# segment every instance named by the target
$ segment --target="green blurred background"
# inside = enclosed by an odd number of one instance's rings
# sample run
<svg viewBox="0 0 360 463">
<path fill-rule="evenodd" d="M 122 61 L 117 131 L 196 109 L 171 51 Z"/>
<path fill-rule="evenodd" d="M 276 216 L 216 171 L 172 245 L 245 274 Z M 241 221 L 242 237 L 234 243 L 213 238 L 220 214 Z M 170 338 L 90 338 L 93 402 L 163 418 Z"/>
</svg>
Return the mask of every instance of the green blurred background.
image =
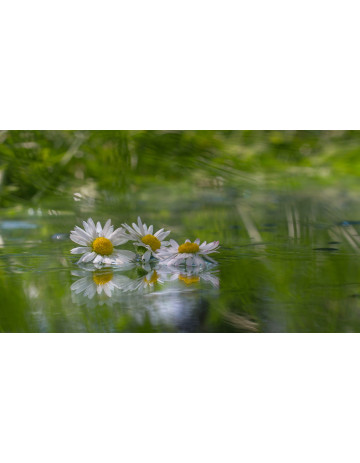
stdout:
<svg viewBox="0 0 360 463">
<path fill-rule="evenodd" d="M 0 331 L 250 331 L 360 331 L 359 211 L 360 131 L 1 131 L 0 136 L 0 295 L 2 299 L 0 314 Z M 67 233 L 90 216 L 97 220 L 112 218 L 115 225 L 134 221 L 139 214 L 148 224 L 171 229 L 173 239 L 220 240 L 222 247 L 218 259 L 219 290 L 200 283 L 172 288 L 156 286 L 154 296 L 120 297 L 110 303 L 75 300 L 69 288 L 74 281 L 75 258 L 69 252 L 72 246 Z"/>
<path fill-rule="evenodd" d="M 8 207 L 23 201 L 35 202 L 48 195 L 60 195 L 76 184 L 92 181 L 98 191 L 115 190 L 125 192 L 150 182 L 163 183 L 185 180 L 199 183 L 204 178 L 208 180 L 220 177 L 229 184 L 236 183 L 248 174 L 249 180 L 263 176 L 271 177 L 282 172 L 295 178 L 304 176 L 316 179 L 323 184 L 345 181 L 356 187 L 360 171 L 360 131 L 129 131 L 2 131 L 0 135 L 0 198 L 2 207 Z"/>
</svg>

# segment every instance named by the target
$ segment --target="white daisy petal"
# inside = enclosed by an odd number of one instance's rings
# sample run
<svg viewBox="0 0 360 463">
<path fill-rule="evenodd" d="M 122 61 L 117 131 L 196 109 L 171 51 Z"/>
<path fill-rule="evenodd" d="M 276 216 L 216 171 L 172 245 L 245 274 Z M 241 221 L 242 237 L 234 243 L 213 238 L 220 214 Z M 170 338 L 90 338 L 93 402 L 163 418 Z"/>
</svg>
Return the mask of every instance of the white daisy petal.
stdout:
<svg viewBox="0 0 360 463">
<path fill-rule="evenodd" d="M 86 221 L 81 222 L 83 223 L 84 230 L 91 236 L 91 228 Z"/>
<path fill-rule="evenodd" d="M 93 262 L 94 264 L 101 263 L 102 263 L 103 259 L 104 258 L 100 255 L 97 255 L 94 260 Z"/>
<path fill-rule="evenodd" d="M 77 263 L 79 264 L 80 263 L 84 261 L 84 257 L 85 259 L 89 254 L 90 256 L 91 252 L 87 252 L 83 254 L 80 258 Z"/>
<path fill-rule="evenodd" d="M 75 234 L 71 233 L 70 235 L 70 239 L 74 242 L 81 245 L 86 246 L 87 246 L 88 242 L 82 238 Z"/>
<path fill-rule="evenodd" d="M 202 253 L 205 252 L 214 252 L 214 250 L 218 247 L 219 243 L 220 242 L 214 242 L 207 244 L 205 247 L 201 248 L 200 248 Z"/>
<path fill-rule="evenodd" d="M 141 236 L 143 234 L 145 233 L 141 232 L 139 227 L 134 223 L 132 223 L 133 229 Z"/>
<path fill-rule="evenodd" d="M 201 247 L 199 249 L 199 253 L 205 253 L 207 252 L 209 248 L 207 247 L 210 245 L 205 245 L 207 246 Z"/>
<path fill-rule="evenodd" d="M 115 226 L 111 225 L 108 230 L 107 233 L 103 236 L 108 239 L 109 239 L 109 238 L 113 232 L 114 231 L 114 227 Z"/>
<path fill-rule="evenodd" d="M 77 247 L 70 250 L 71 254 L 83 254 L 83 253 L 91 251 L 91 248 L 89 247 Z"/>
<path fill-rule="evenodd" d="M 152 251 L 148 250 L 144 253 L 143 257 L 142 257 L 145 262 L 148 262 L 150 258 L 152 253 L 150 252 Z"/>
<path fill-rule="evenodd" d="M 90 262 L 95 258 L 97 254 L 94 252 L 87 252 L 82 256 L 78 262 L 80 263 L 83 262 Z"/>
<path fill-rule="evenodd" d="M 144 235 L 146 234 L 144 229 L 143 226 L 142 222 L 140 217 L 138 217 L 138 225 L 140 233 Z"/>
<path fill-rule="evenodd" d="M 85 232 L 89 235 L 91 240 L 94 240 L 96 237 L 96 232 L 92 225 L 85 221 L 83 221 L 83 224 Z"/>
<path fill-rule="evenodd" d="M 88 218 L 88 221 L 87 222 L 89 226 L 93 233 L 96 232 L 96 227 L 94 222 L 92 218 Z"/>
<path fill-rule="evenodd" d="M 129 240 L 129 238 L 125 238 L 119 237 L 120 238 L 116 238 L 109 240 L 112 242 L 113 246 L 119 246 L 119 244 L 123 244 L 128 242 Z"/>
<path fill-rule="evenodd" d="M 128 224 L 125 223 L 121 225 L 128 231 L 131 236 L 131 238 L 135 240 L 139 238 L 141 235 L 130 227 Z"/>
<path fill-rule="evenodd" d="M 129 239 L 129 238 L 122 236 L 118 236 L 114 238 L 109 238 L 113 245 L 115 246 L 126 243 Z"/>
<path fill-rule="evenodd" d="M 134 252 L 126 250 L 116 250 L 115 253 L 116 257 L 123 257 L 121 258 L 126 259 L 129 261 L 134 260 L 136 259 L 136 255 Z"/>
<path fill-rule="evenodd" d="M 215 242 L 211 242 L 208 244 L 208 248 L 211 249 L 216 248 L 219 244 L 219 242 L 217 241 L 213 241 Z"/>
<path fill-rule="evenodd" d="M 91 241 L 92 239 L 91 235 L 86 232 L 79 227 L 77 226 L 75 226 L 75 231 L 79 236 L 88 241 Z"/>
<path fill-rule="evenodd" d="M 95 226 L 92 220 L 93 219 L 88 219 L 88 221 L 86 222 L 84 221 L 83 223 L 85 231 L 89 234 L 92 240 L 96 238 L 97 235 Z"/>
<path fill-rule="evenodd" d="M 129 235 L 124 231 L 125 230 L 121 227 L 118 228 L 114 230 L 116 231 L 114 231 L 110 234 L 109 239 L 112 240 L 115 238 L 125 236 L 123 237 L 128 237 Z"/>
<path fill-rule="evenodd" d="M 171 232 L 169 231 L 165 231 L 161 233 L 156 237 L 161 241 L 167 237 Z"/>
<path fill-rule="evenodd" d="M 108 219 L 103 228 L 101 233 L 103 237 L 107 237 L 107 234 L 109 229 L 111 225 L 111 219 Z"/>
</svg>

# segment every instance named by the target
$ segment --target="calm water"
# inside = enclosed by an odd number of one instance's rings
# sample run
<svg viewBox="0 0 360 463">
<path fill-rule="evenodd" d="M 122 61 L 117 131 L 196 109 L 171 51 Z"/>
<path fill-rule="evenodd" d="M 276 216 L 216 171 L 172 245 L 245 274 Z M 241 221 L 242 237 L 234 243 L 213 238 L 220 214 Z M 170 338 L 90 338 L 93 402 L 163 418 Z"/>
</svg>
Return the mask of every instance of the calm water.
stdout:
<svg viewBox="0 0 360 463">
<path fill-rule="evenodd" d="M 0 222 L 1 247 L 0 288 L 1 300 L 0 329 L 5 332 L 136 332 L 142 331 L 217 332 L 315 332 L 360 331 L 360 246 L 359 225 L 354 215 L 359 202 L 338 191 L 324 193 L 323 189 L 290 191 L 262 190 L 256 184 L 237 189 L 207 184 L 200 188 L 185 184 L 179 193 L 172 186 L 160 187 L 152 185 L 131 194 L 105 195 L 99 198 L 85 193 L 52 198 L 48 204 L 11 210 Z M 169 227 L 175 239 L 200 237 L 202 241 L 220 240 L 222 246 L 217 265 L 202 273 L 182 271 L 172 272 L 159 269 L 150 274 L 139 267 L 129 268 L 124 271 L 113 269 L 93 272 L 88 268 L 80 268 L 75 264 L 77 257 L 68 253 L 73 246 L 68 237 L 69 231 L 87 217 L 103 220 L 111 217 L 116 225 L 136 219 L 137 214 L 157 227 Z M 112 279 L 122 282 L 124 290 L 115 291 L 111 297 L 97 294 L 92 298 L 71 288 L 80 278 L 87 278 L 95 284 L 101 284 Z"/>
<path fill-rule="evenodd" d="M 0 132 L 0 332 L 360 332 L 360 203 L 358 189 L 360 132 Z M 138 215 L 149 225 L 172 230 L 171 237 L 179 241 L 198 238 L 208 241 L 220 240 L 222 250 L 215 256 L 219 264 L 202 272 L 172 271 L 156 268 L 151 272 L 138 266 L 123 270 L 115 269 L 94 272 L 88 267 L 79 268 L 75 263 L 78 257 L 70 254 L 73 244 L 68 237 L 71 229 L 89 217 L 102 221 L 111 218 L 115 226 L 135 221 Z M 81 291 L 82 281 L 87 281 L 96 287 L 115 280 L 121 288 L 108 297 L 104 294 L 91 296 Z"/>
</svg>

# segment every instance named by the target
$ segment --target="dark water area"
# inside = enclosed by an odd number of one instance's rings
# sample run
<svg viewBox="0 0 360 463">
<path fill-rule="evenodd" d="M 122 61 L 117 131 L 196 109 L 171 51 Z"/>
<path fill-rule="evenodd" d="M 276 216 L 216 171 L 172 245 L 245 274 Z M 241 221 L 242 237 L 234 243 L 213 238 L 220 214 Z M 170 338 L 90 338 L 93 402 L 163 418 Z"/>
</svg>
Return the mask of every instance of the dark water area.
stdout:
<svg viewBox="0 0 360 463">
<path fill-rule="evenodd" d="M 358 158 L 359 135 L 343 133 L 284 133 L 235 134 L 231 133 L 121 133 L 53 132 L 3 133 L 0 153 L 2 162 L 0 236 L 0 332 L 360 332 L 360 204 L 357 185 L 357 162 L 350 167 L 350 161 Z M 178 241 L 198 238 L 202 241 L 220 241 L 220 252 L 214 256 L 218 263 L 203 270 L 189 269 L 143 268 L 139 265 L 126 268 L 95 269 L 76 265 L 79 256 L 71 255 L 70 231 L 89 217 L 104 222 L 110 217 L 115 226 L 135 221 L 139 215 L 149 226 L 171 230 L 170 237 Z M 95 287 L 116 280 L 120 287 L 109 296 L 96 293 L 91 297 L 82 290 L 82 279 Z M 334 147 L 348 154 L 341 161 Z M 132 243 L 127 243 L 121 248 L 133 250 Z"/>
</svg>

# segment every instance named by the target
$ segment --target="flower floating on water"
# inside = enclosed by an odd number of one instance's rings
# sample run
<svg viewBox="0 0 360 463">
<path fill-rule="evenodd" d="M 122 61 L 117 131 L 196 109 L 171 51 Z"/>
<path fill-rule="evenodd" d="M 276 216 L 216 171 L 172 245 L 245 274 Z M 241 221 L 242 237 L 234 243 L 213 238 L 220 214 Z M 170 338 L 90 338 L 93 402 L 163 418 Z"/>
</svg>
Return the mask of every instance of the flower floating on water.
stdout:
<svg viewBox="0 0 360 463">
<path fill-rule="evenodd" d="M 84 229 L 77 226 L 71 231 L 70 238 L 81 246 L 72 249 L 70 253 L 82 255 L 77 264 L 86 263 L 91 263 L 96 267 L 107 265 L 123 265 L 136 262 L 136 254 L 130 251 L 115 249 L 115 246 L 132 241 L 143 264 L 159 261 L 159 264 L 164 264 L 168 266 L 176 266 L 184 264 L 188 267 L 196 267 L 203 268 L 208 263 L 217 263 L 208 255 L 217 251 L 219 247 L 219 241 L 208 243 L 206 241 L 201 244 L 199 238 L 192 242 L 188 240 L 179 245 L 175 240 L 165 241 L 171 231 L 164 231 L 163 227 L 154 233 L 154 227 L 143 224 L 139 216 L 138 221 L 130 226 L 125 223 L 114 231 L 110 218 L 103 228 L 98 221 L 96 225 L 91 218 L 83 222 Z"/>
<path fill-rule="evenodd" d="M 155 233 L 153 233 L 153 225 L 148 226 L 142 222 L 139 216 L 138 219 L 138 224 L 133 223 L 131 227 L 125 223 L 121 225 L 127 230 L 128 234 L 124 234 L 123 236 L 127 237 L 127 240 L 132 240 L 134 245 L 138 248 L 138 252 L 142 254 L 142 259 L 145 263 L 149 261 L 151 257 L 158 258 L 157 251 L 164 249 L 165 247 L 169 245 L 169 241 L 164 241 L 166 237 L 170 234 L 170 231 L 166 231 L 162 228 Z"/>
<path fill-rule="evenodd" d="M 106 269 L 93 271 L 89 269 L 84 269 L 79 272 L 72 272 L 75 276 L 84 276 L 71 285 L 71 290 L 76 294 L 83 294 L 86 298 L 92 299 L 96 293 L 100 296 L 103 293 L 110 298 L 112 296 L 115 289 L 120 289 L 128 279 L 128 278 L 122 275 L 115 274 L 111 269 Z"/>
<path fill-rule="evenodd" d="M 123 228 L 117 228 L 115 231 L 110 219 L 106 223 L 103 228 L 98 221 L 96 225 L 90 217 L 87 222 L 83 222 L 84 229 L 77 226 L 70 234 L 70 239 L 81 246 L 71 249 L 71 254 L 83 254 L 77 263 L 84 263 L 91 262 L 95 264 L 122 264 L 127 263 L 135 259 L 135 253 L 128 251 L 115 249 L 114 247 L 127 242 L 129 238 L 124 233 Z"/>
<path fill-rule="evenodd" d="M 206 265 L 206 262 L 216 263 L 208 254 L 216 252 L 219 246 L 219 241 L 215 241 L 207 244 L 206 241 L 201 244 L 199 239 L 197 239 L 193 242 L 186 240 L 184 244 L 179 245 L 175 240 L 170 239 L 170 246 L 157 251 L 156 255 L 160 260 L 163 263 L 167 265 L 175 265 L 185 264 L 188 266 L 196 266 L 200 267 Z"/>
</svg>

